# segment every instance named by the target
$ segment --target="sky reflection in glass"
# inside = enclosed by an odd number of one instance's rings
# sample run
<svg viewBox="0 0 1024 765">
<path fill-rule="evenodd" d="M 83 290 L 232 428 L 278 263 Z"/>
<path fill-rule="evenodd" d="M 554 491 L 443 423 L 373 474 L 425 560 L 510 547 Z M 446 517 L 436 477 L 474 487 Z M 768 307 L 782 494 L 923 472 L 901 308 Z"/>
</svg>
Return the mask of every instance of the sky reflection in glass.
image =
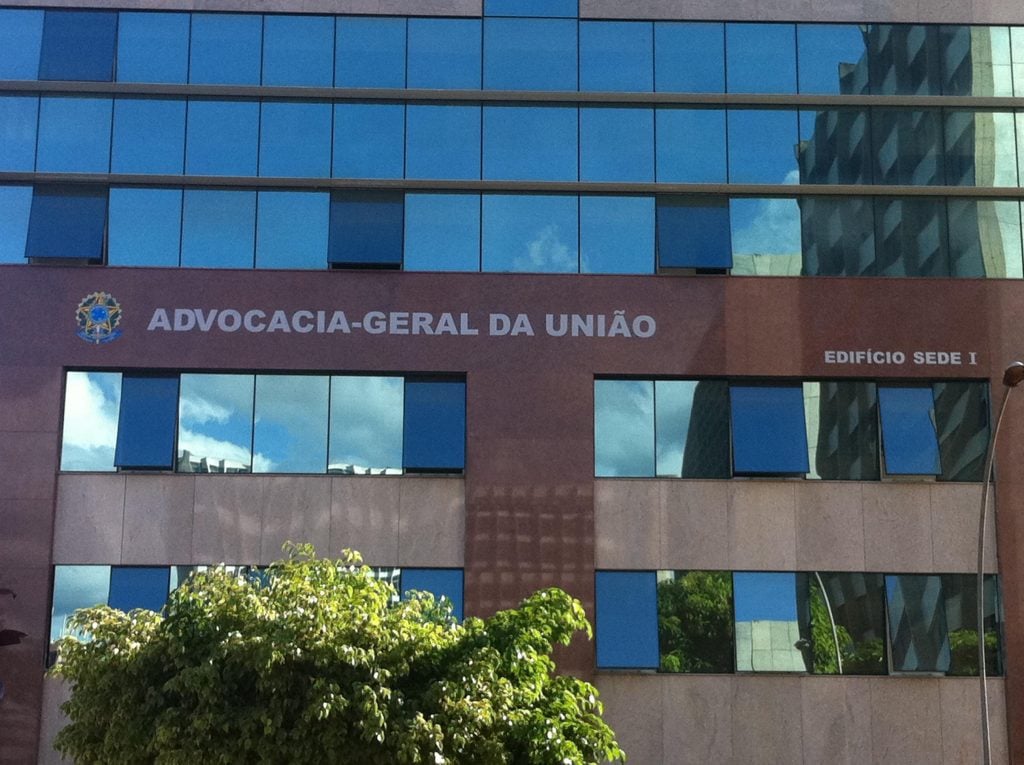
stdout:
<svg viewBox="0 0 1024 765">
<path fill-rule="evenodd" d="M 578 244 L 578 198 L 574 196 L 553 196 L 535 195 L 523 196 L 494 194 L 483 196 L 483 270 L 493 272 L 574 273 L 579 269 Z"/>
<path fill-rule="evenodd" d="M 404 381 L 403 377 L 363 376 L 333 376 L 330 385 L 330 437 L 328 463 L 328 473 L 361 474 L 402 473 L 403 436 Z"/>
<path fill-rule="evenodd" d="M 327 464 L 329 378 L 325 376 L 287 375 L 256 375 L 254 439 L 253 450 L 256 455 L 265 455 L 266 463 L 253 465 L 253 472 L 302 473 L 325 473 Z"/>
<path fill-rule="evenodd" d="M 594 384 L 595 430 L 595 477 L 649 477 L 655 475 L 655 437 L 654 382 L 649 380 L 596 380 Z"/>
</svg>

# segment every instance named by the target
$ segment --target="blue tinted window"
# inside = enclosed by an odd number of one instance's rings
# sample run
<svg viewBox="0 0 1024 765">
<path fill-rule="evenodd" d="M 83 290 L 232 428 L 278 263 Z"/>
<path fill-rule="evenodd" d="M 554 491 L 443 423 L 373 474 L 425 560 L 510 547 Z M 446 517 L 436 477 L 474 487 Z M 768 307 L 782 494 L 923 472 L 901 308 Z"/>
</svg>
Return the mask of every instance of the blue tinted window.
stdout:
<svg viewBox="0 0 1024 765">
<path fill-rule="evenodd" d="M 0 263 L 18 263 L 23 261 L 25 254 L 25 247 L 28 230 L 30 212 L 32 201 L 32 186 L 4 186 L 0 185 Z"/>
<path fill-rule="evenodd" d="M 455 618 L 461 621 L 463 617 L 463 571 L 458 569 L 421 569 L 401 568 L 401 588 L 403 594 L 412 590 L 428 592 L 438 599 L 444 597 L 451 601 Z"/>
<path fill-rule="evenodd" d="M 868 73 L 865 34 L 859 25 L 823 24 L 798 24 L 796 28 L 798 44 L 799 88 L 800 93 L 820 93 L 853 95 L 866 93 L 868 89 Z"/>
<path fill-rule="evenodd" d="M 331 105 L 322 103 L 263 102 L 259 136 L 260 142 L 259 172 L 261 176 L 329 177 L 331 160 Z"/>
<path fill-rule="evenodd" d="M 252 268 L 254 260 L 254 249 L 256 192 L 191 189 L 185 189 L 184 196 L 181 265 L 187 267 Z"/>
<path fill-rule="evenodd" d="M 0 171 L 33 171 L 35 162 L 37 123 L 39 108 L 39 98 L 34 96 L 0 96 Z"/>
<path fill-rule="evenodd" d="M 731 237 L 733 250 L 733 274 L 746 275 L 799 275 L 802 267 L 801 210 L 797 200 L 792 198 L 734 198 L 729 201 L 730 213 Z"/>
<path fill-rule="evenodd" d="M 181 174 L 183 170 L 184 156 L 186 103 L 180 100 L 148 99 L 128 99 L 120 98 L 115 101 L 111 171 L 117 173 Z"/>
<path fill-rule="evenodd" d="M 185 83 L 188 78 L 188 63 L 190 15 L 181 13 L 121 12 L 119 17 L 116 79 L 120 81 L 162 83 Z"/>
<path fill-rule="evenodd" d="M 335 87 L 348 87 L 405 88 L 406 34 L 406 18 L 372 18 L 338 17 L 337 24 Z"/>
<path fill-rule="evenodd" d="M 653 197 L 627 197 L 583 196 L 580 200 L 580 271 L 584 273 L 613 273 L 644 274 L 653 273 L 654 255 L 655 206 Z"/>
<path fill-rule="evenodd" d="M 598 571 L 596 575 L 596 634 L 597 668 L 657 669 L 659 663 L 656 576 L 654 572 L 642 572 Z"/>
<path fill-rule="evenodd" d="M 255 102 L 194 100 L 189 101 L 188 115 L 186 161 L 186 173 L 192 175 L 256 176 L 259 126 L 259 104 Z"/>
<path fill-rule="evenodd" d="M 942 161 L 943 140 L 942 117 L 940 110 L 879 109 L 871 110 L 871 124 L 875 159 L 874 182 L 882 184 L 900 184 L 921 185 L 942 184 L 944 180 L 944 167 Z M 994 136 L 991 140 L 993 155 L 996 142 Z"/>
<path fill-rule="evenodd" d="M 732 385 L 730 389 L 734 469 L 737 474 L 803 474 L 809 471 L 802 387 L 798 386 L 777 387 Z"/>
<path fill-rule="evenodd" d="M 789 24 L 742 23 L 726 23 L 726 55 L 727 91 L 734 93 L 793 93 L 797 90 L 795 25 Z"/>
<path fill-rule="evenodd" d="M 796 574 L 790 573 L 766 572 L 734 572 L 733 587 L 735 615 L 736 667 L 737 672 L 806 672 L 807 668 L 801 648 L 801 635 L 797 612 Z"/>
<path fill-rule="evenodd" d="M 333 83 L 333 73 L 335 23 L 332 17 L 306 16 L 267 15 L 264 19 L 263 58 L 262 84 L 270 86 L 313 86 L 330 87 Z"/>
<path fill-rule="evenodd" d="M 335 105 L 333 177 L 350 178 L 403 178 L 404 169 L 405 105 L 344 103 Z"/>
<path fill-rule="evenodd" d="M 482 33 L 480 19 L 421 19 L 415 18 L 408 21 L 408 88 L 478 89 L 481 85 L 481 49 Z"/>
<path fill-rule="evenodd" d="M 946 200 L 942 198 L 914 197 L 898 198 L 874 197 L 875 253 L 875 276 L 907 276 L 948 277 L 951 270 L 948 233 L 948 213 Z"/>
<path fill-rule="evenodd" d="M 253 451 L 253 473 L 325 473 L 327 462 L 329 407 L 329 377 L 305 375 L 256 375 Z"/>
<path fill-rule="evenodd" d="M 480 194 L 418 194 L 408 193 L 405 198 L 405 238 L 404 269 L 412 271 L 480 271 Z"/>
<path fill-rule="evenodd" d="M 182 216 L 182 191 L 178 189 L 114 188 L 110 190 L 108 265 L 128 265 L 176 267 L 179 263 Z"/>
<path fill-rule="evenodd" d="M 796 148 L 798 140 L 797 112 L 785 110 L 761 110 L 729 109 L 728 114 L 728 162 L 730 183 L 763 183 L 768 184 L 797 183 L 799 178 L 796 160 Z"/>
<path fill-rule="evenodd" d="M 333 264 L 390 267 L 398 267 L 402 264 L 404 199 L 402 192 L 378 191 L 341 191 L 331 195 L 330 232 L 328 261 Z"/>
<path fill-rule="evenodd" d="M 115 458 L 115 465 L 120 468 L 136 468 L 171 469 L 174 463 L 174 445 L 177 417 L 178 391 L 178 377 L 139 376 L 125 373 L 122 377 L 121 397 Z"/>
<path fill-rule="evenodd" d="M 842 109 L 799 110 L 800 141 L 797 146 L 797 158 L 800 170 L 800 183 L 859 184 L 872 183 L 872 150 L 869 128 L 869 113 L 867 109 Z"/>
<path fill-rule="evenodd" d="M 485 179 L 518 180 L 552 180 L 575 181 L 578 177 L 578 109 L 566 107 L 501 106 L 485 106 L 484 111 L 484 142 L 483 175 Z"/>
<path fill-rule="evenodd" d="M 442 382 L 406 380 L 403 437 L 403 468 L 412 471 L 461 471 L 465 466 L 466 395 L 465 382 Z"/>
<path fill-rule="evenodd" d="M 405 380 L 399 376 L 346 375 L 331 377 L 328 464 L 328 473 L 365 475 L 402 474 L 402 441 Z"/>
<path fill-rule="evenodd" d="M 935 418 L 933 393 L 931 387 L 890 387 L 878 386 L 878 393 L 882 427 L 882 439 L 886 473 L 912 475 L 937 475 L 941 472 Z"/>
<path fill-rule="evenodd" d="M 662 108 L 656 110 L 656 144 L 657 180 L 661 182 L 704 183 L 725 183 L 727 178 L 726 161 L 726 124 L 725 109 L 688 109 Z"/>
<path fill-rule="evenodd" d="M 169 567 L 132 567 L 112 566 L 110 572 L 110 584 L 107 604 L 112 608 L 127 612 L 133 609 L 139 608 L 157 612 L 161 611 L 167 599 L 169 591 Z"/>
<path fill-rule="evenodd" d="M 107 189 L 80 185 L 38 185 L 34 188 L 25 255 L 28 258 L 72 258 L 99 261 L 103 258 L 103 244 L 107 212 Z"/>
<path fill-rule="evenodd" d="M 484 0 L 484 16 L 491 16 L 561 17 L 574 18 L 578 15 L 578 0 Z"/>
<path fill-rule="evenodd" d="M 477 106 L 453 106 L 409 105 L 407 113 L 406 155 L 406 177 L 411 178 L 464 179 L 479 179 L 481 171 L 481 108 Z"/>
<path fill-rule="evenodd" d="M 584 181 L 628 181 L 641 182 L 654 180 L 654 113 L 653 109 L 619 108 L 611 107 L 603 108 L 589 107 L 580 110 L 580 179 Z"/>
<path fill-rule="evenodd" d="M 117 12 L 66 10 L 46 10 L 45 15 L 39 69 L 39 80 L 111 81 L 113 77 L 114 53 L 117 23 Z"/>
<path fill-rule="evenodd" d="M 727 198 L 662 197 L 658 199 L 657 214 L 657 242 L 658 262 L 659 268 L 680 268 L 723 269 L 733 267 L 729 202 Z"/>
<path fill-rule="evenodd" d="M 192 17 L 189 80 L 192 83 L 231 84 L 260 84 L 260 68 L 263 16 L 256 14 L 214 14 L 194 13 Z"/>
<path fill-rule="evenodd" d="M 576 90 L 578 84 L 577 21 L 532 18 L 526 19 L 492 19 L 484 20 L 484 88 L 506 90 Z"/>
<path fill-rule="evenodd" d="M 655 473 L 655 441 L 654 382 L 649 380 L 594 380 L 594 411 L 595 477 L 653 477 Z"/>
<path fill-rule="evenodd" d="M 871 93 L 875 95 L 905 94 L 910 95 L 939 95 L 942 91 L 942 56 L 939 37 L 941 28 L 937 25 L 887 24 L 871 24 L 866 29 L 869 52 L 869 76 Z"/>
<path fill-rule="evenodd" d="M 50 639 L 51 643 L 64 636 L 72 633 L 67 624 L 69 618 L 78 609 L 107 604 L 108 599 L 110 572 L 110 567 L 97 565 L 77 565 L 73 566 L 59 565 L 54 567 L 53 611 L 51 616 Z"/>
<path fill-rule="evenodd" d="M 182 472 L 211 473 L 249 473 L 252 467 L 252 434 L 254 415 L 254 381 L 254 375 L 207 374 L 194 374 L 182 373 L 180 383 L 177 452 L 177 471 Z"/>
<path fill-rule="evenodd" d="M 577 273 L 579 268 L 578 247 L 578 198 L 573 196 L 513 195 L 483 195 L 482 216 L 482 267 L 484 271 L 505 272 Z"/>
<path fill-rule="evenodd" d="M 654 87 L 654 61 L 653 25 L 649 22 L 609 22 L 585 21 L 580 23 L 579 35 L 580 81 L 580 91 L 652 91 Z"/>
<path fill-rule="evenodd" d="M 38 76 L 44 12 L 40 10 L 16 10 L 0 9 L 0 49 L 5 53 L 0 59 L 0 79 L 34 80 Z"/>
<path fill-rule="evenodd" d="M 655 24 L 655 90 L 665 92 L 725 92 L 725 50 L 724 25 L 720 23 L 701 22 L 693 23 L 660 22 Z"/>
<path fill-rule="evenodd" d="M 1014 123 L 1015 115 L 1009 111 L 991 112 L 956 110 L 944 110 L 945 126 L 945 181 L 947 185 L 1018 186 L 1018 162 Z"/>
<path fill-rule="evenodd" d="M 256 268 L 326 268 L 327 256 L 330 198 L 327 192 L 259 192 L 256 247 Z"/>
<path fill-rule="evenodd" d="M 893 672 L 948 672 L 951 664 L 951 655 L 946 605 L 942 585 L 942 577 L 935 575 L 887 575 L 885 579 L 890 651 Z M 978 653 L 976 631 L 972 636 L 974 640 L 974 654 Z"/>
<path fill-rule="evenodd" d="M 110 98 L 43 97 L 40 104 L 38 145 L 36 169 L 40 172 L 92 172 L 105 173 L 109 170 L 112 102 Z"/>
</svg>

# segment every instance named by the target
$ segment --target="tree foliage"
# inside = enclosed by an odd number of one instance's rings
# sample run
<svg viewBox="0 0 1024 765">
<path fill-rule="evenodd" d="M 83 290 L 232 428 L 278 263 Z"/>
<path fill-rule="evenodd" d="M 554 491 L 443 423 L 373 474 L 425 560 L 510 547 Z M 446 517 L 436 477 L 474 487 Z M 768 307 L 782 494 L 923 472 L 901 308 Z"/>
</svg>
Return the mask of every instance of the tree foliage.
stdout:
<svg viewBox="0 0 1024 765">
<path fill-rule="evenodd" d="M 730 572 L 702 571 L 691 571 L 659 583 L 657 591 L 659 622 L 660 661 L 662 670 L 672 672 L 731 672 L 733 668 L 732 578 Z"/>
<path fill-rule="evenodd" d="M 64 637 L 54 674 L 70 683 L 73 695 L 63 708 L 71 722 L 56 736 L 55 748 L 78 763 L 179 765 L 264 763 L 390 765 L 398 763 L 563 764 L 624 760 L 592 685 L 567 675 L 553 675 L 552 644 L 567 644 L 576 630 L 592 634 L 580 603 L 558 589 L 539 590 L 515 609 L 457 624 L 449 605 L 422 592 L 398 603 L 394 588 L 362 564 L 358 554 L 347 551 L 340 560 L 317 559 L 309 547 L 296 547 L 288 559 L 273 564 L 262 580 L 217 568 L 194 575 L 172 593 L 163 615 L 141 610 L 124 613 L 105 606 L 82 610 L 73 617 L 73 625 L 92 637 L 86 642 Z"/>
</svg>

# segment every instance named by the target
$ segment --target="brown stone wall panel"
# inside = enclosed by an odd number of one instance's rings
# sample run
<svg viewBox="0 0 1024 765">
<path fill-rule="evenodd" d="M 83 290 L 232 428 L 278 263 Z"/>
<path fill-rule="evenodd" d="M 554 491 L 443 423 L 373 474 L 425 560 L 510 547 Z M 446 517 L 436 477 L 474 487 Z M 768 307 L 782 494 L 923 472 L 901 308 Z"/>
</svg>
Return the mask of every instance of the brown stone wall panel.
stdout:
<svg viewBox="0 0 1024 765">
<path fill-rule="evenodd" d="M 57 433 L 60 427 L 60 406 L 54 406 L 54 402 L 61 402 L 63 376 L 59 367 L 15 366 L 0 367 L 0 431 L 11 433 L 23 431 L 50 432 Z"/>
<path fill-rule="evenodd" d="M 191 475 L 129 475 L 125 476 L 124 526 L 121 557 L 122 564 L 171 565 L 190 563 L 192 556 L 193 521 L 195 501 L 195 478 Z"/>
<path fill-rule="evenodd" d="M 780 21 L 880 22 L 955 23 L 1021 23 L 1019 6 L 1010 7 L 1014 0 L 965 0 L 958 2 L 943 0 L 760 0 L 745 3 L 740 0 L 728 0 L 715 4 L 707 0 L 641 0 L 630 2 L 627 11 L 619 0 L 580 0 L 580 14 L 582 18 L 620 18 L 628 14 L 629 18 L 675 20 L 714 19 Z"/>
<path fill-rule="evenodd" d="M 848 677 L 814 677 L 801 682 L 802 702 L 803 762 L 808 764 L 825 763 L 832 765 L 860 765 L 872 762 L 870 680 L 866 678 Z"/>
<path fill-rule="evenodd" d="M 726 571 L 729 567 L 729 481 L 702 481 L 661 481 L 662 513 L 662 530 L 659 568 L 682 570 L 701 569 Z"/>
<path fill-rule="evenodd" d="M 313 544 L 319 556 L 333 554 L 329 547 L 331 515 L 331 478 L 327 476 L 297 476 L 276 475 L 265 477 L 261 511 L 262 517 L 261 540 L 259 563 L 265 565 L 282 558 L 284 554 L 283 545 L 288 542 Z"/>
<path fill-rule="evenodd" d="M 864 519 L 861 486 L 855 482 L 836 482 L 808 481 L 796 484 L 796 553 L 798 570 L 834 571 L 863 571 L 865 559 L 864 534 Z"/>
<path fill-rule="evenodd" d="M 192 562 L 198 564 L 251 564 L 259 561 L 261 552 L 263 496 L 266 478 L 247 475 L 195 476 L 195 509 L 192 540 Z"/>
<path fill-rule="evenodd" d="M 55 736 L 66 723 L 67 719 L 60 709 L 61 705 L 70 698 L 70 686 L 63 682 L 53 678 L 47 678 L 43 683 L 43 692 L 41 724 L 39 743 L 38 765 L 71 765 L 72 761 L 64 759 L 60 754 L 53 749 L 52 743 Z"/>
<path fill-rule="evenodd" d="M 0 466 L 16 466 L 16 469 L 0 469 L 0 499 L 41 500 L 51 499 L 54 491 L 55 474 L 59 458 L 58 435 L 54 432 L 0 432 Z"/>
<path fill-rule="evenodd" d="M 975 678 L 950 678 L 940 683 L 940 691 L 942 743 L 942 765 L 957 765 L 982 761 L 982 749 L 980 723 L 979 681 Z M 1000 679 L 990 679 L 989 697 L 992 764 L 999 765 L 1007 762 L 1005 722 Z"/>
<path fill-rule="evenodd" d="M 51 552 L 51 545 L 53 517 L 53 502 L 49 500 L 0 500 L 0 562 L 5 566 L 33 566 L 49 560 Z"/>
<path fill-rule="evenodd" d="M 465 539 L 465 485 L 462 479 L 408 476 L 400 482 L 399 550 L 396 563 L 401 566 L 438 567 L 462 567 L 464 563 Z"/>
<path fill-rule="evenodd" d="M 977 569 L 978 529 L 982 484 L 967 484 L 935 483 L 931 488 L 932 531 L 933 539 L 933 565 L 936 571 L 974 573 Z M 996 572 L 996 552 L 994 492 L 990 492 L 986 529 L 986 554 L 985 571 Z"/>
<path fill-rule="evenodd" d="M 344 549 L 358 550 L 368 564 L 384 566 L 396 565 L 399 558 L 400 489 L 402 478 L 347 476 L 333 476 L 331 480 L 332 491 L 331 500 L 330 554 L 336 556 Z"/>
<path fill-rule="evenodd" d="M 803 682 L 799 677 L 737 675 L 734 680 L 732 728 L 734 762 L 750 765 L 776 765 L 780 763 L 798 763 L 802 761 L 802 742 L 803 736 L 801 687 Z"/>
<path fill-rule="evenodd" d="M 124 523 L 124 506 L 126 486 L 126 474 L 81 474 L 67 473 L 59 476 L 53 539 L 53 563 L 58 564 L 117 564 L 121 562 Z"/>
<path fill-rule="evenodd" d="M 730 484 L 729 515 L 729 567 L 735 570 L 769 570 L 792 571 L 796 568 L 795 482 L 755 480 L 737 481 Z"/>
<path fill-rule="evenodd" d="M 664 765 L 702 765 L 733 762 L 732 732 L 734 727 L 733 710 L 733 678 L 725 676 L 706 677 L 677 675 L 657 677 L 648 681 L 649 695 L 657 696 L 656 686 L 661 686 L 664 722 L 663 729 Z"/>
<path fill-rule="evenodd" d="M 662 678 L 629 674 L 616 674 L 606 673 L 597 677 L 596 684 L 605 709 L 604 718 L 616 733 L 620 744 L 628 756 L 630 765 L 667 765 L 667 753 L 664 748 L 665 733 L 664 706 L 662 695 L 658 686 Z"/>
<path fill-rule="evenodd" d="M 927 573 L 933 571 L 932 535 L 932 520 L 930 500 L 930 485 L 926 483 L 862 483 L 865 556 L 865 570 L 878 572 Z"/>
<path fill-rule="evenodd" d="M 943 760 L 941 702 L 941 686 L 946 679 L 880 677 L 869 681 L 871 688 L 871 732 L 874 763 L 899 763 L 903 765 L 933 765 Z"/>
<path fill-rule="evenodd" d="M 624 480 L 603 479 L 595 481 L 595 541 L 596 568 L 601 569 L 656 569 L 664 567 L 661 560 L 661 543 L 664 538 L 661 526 L 663 511 L 661 482 L 648 480 Z"/>
</svg>

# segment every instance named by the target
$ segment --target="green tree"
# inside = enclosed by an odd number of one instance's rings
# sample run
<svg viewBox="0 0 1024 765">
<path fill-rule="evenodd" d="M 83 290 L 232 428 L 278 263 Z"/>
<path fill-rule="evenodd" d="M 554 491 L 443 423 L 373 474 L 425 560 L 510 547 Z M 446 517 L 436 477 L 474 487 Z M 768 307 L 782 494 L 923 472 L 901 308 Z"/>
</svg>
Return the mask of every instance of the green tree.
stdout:
<svg viewBox="0 0 1024 765">
<path fill-rule="evenodd" d="M 457 624 L 449 604 L 421 593 L 399 603 L 394 590 L 348 550 L 340 560 L 317 559 L 309 546 L 300 546 L 270 568 L 263 581 L 220 568 L 196 574 L 172 593 L 163 615 L 137 609 L 127 614 L 104 606 L 77 611 L 72 623 L 92 638 L 87 643 L 64 637 L 54 674 L 71 684 L 72 696 L 63 708 L 70 722 L 57 736 L 55 748 L 82 765 L 231 763 L 392 765 L 396 763 L 565 764 L 626 759 L 605 722 L 595 688 L 577 678 L 553 674 L 552 644 L 567 644 L 576 630 L 592 634 L 580 603 L 558 589 L 539 590 L 515 609 Z"/>
<path fill-rule="evenodd" d="M 675 578 L 659 582 L 657 591 L 659 622 L 660 661 L 662 670 L 672 672 L 733 672 L 733 652 L 732 585 L 731 572 L 692 571 L 677 574 Z"/>
</svg>

